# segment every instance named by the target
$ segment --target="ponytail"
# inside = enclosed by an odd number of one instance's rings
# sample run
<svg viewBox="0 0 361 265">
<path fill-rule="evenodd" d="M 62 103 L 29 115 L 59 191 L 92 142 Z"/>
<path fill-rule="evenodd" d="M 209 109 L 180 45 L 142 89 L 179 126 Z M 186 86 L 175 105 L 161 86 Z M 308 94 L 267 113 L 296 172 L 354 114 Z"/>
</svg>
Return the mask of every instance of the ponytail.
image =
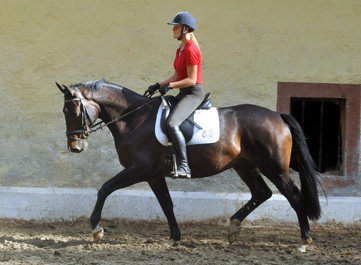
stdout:
<svg viewBox="0 0 361 265">
<path fill-rule="evenodd" d="M 193 32 L 188 33 L 190 34 L 190 37 L 193 41 L 198 47 L 200 50 L 199 44 Z"/>
</svg>

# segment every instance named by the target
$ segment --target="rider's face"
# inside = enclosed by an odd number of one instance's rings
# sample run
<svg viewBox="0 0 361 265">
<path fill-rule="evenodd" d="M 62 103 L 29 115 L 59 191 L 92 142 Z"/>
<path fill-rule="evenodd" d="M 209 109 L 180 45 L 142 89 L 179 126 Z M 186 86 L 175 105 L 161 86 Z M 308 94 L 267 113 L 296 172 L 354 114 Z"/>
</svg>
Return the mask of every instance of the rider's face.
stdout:
<svg viewBox="0 0 361 265">
<path fill-rule="evenodd" d="M 181 25 L 173 25 L 173 38 L 177 38 L 176 39 L 180 38 L 182 31 L 183 26 Z"/>
</svg>

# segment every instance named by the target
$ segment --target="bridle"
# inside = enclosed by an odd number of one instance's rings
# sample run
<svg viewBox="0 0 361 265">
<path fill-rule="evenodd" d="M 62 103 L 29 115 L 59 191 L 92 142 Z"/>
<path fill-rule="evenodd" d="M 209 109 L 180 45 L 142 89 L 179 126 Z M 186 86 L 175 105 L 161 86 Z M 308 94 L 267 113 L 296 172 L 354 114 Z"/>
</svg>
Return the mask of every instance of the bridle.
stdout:
<svg viewBox="0 0 361 265">
<path fill-rule="evenodd" d="M 80 102 L 81 116 L 81 129 L 77 130 L 70 131 L 66 131 L 66 133 L 67 137 L 73 140 L 80 141 L 86 141 L 92 131 L 91 129 L 92 125 L 92 124 L 87 108 L 86 104 L 83 102 L 84 98 L 81 93 L 78 87 L 75 87 L 79 95 L 77 98 L 65 99 L 64 102 L 73 102 L 78 101 Z M 81 134 L 80 138 L 73 137 L 74 134 Z M 87 121 L 89 121 L 90 126 L 89 126 Z"/>
<path fill-rule="evenodd" d="M 81 93 L 78 87 L 74 87 L 77 91 L 79 95 L 77 98 L 65 99 L 64 102 L 73 102 L 78 101 L 80 102 L 81 116 L 82 123 L 81 124 L 81 129 L 77 130 L 70 131 L 66 131 L 66 133 L 67 137 L 73 140 L 78 141 L 86 141 L 92 132 L 95 132 L 110 124 L 114 123 L 120 120 L 134 112 L 151 103 L 159 99 L 159 97 L 153 98 L 149 101 L 134 109 L 122 115 L 121 116 L 106 123 L 102 121 L 99 122 L 93 125 L 88 112 L 86 104 L 83 102 L 84 98 Z M 73 137 L 74 134 L 81 134 L 80 138 Z M 88 126 L 88 122 L 89 120 L 89 124 Z"/>
</svg>

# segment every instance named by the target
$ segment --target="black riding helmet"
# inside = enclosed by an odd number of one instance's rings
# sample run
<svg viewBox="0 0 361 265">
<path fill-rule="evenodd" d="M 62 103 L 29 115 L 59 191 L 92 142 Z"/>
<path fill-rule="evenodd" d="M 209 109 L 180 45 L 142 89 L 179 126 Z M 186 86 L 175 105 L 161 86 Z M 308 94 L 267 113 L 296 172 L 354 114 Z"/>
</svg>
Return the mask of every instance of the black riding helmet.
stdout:
<svg viewBox="0 0 361 265">
<path fill-rule="evenodd" d="M 185 27 L 186 25 L 189 29 L 188 32 L 193 32 L 196 28 L 196 23 L 195 19 L 192 15 L 187 12 L 181 12 L 177 14 L 176 15 L 171 23 L 167 23 L 170 25 L 183 25 L 182 33 L 180 38 L 177 39 L 180 40 L 181 40 L 183 36 L 186 32 L 185 31 Z"/>
</svg>

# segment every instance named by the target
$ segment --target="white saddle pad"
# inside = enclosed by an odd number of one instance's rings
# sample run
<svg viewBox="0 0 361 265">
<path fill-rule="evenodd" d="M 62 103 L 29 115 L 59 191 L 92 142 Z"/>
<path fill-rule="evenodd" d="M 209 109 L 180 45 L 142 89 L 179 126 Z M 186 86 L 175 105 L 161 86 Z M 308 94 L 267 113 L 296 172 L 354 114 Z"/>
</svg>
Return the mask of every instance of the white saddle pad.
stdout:
<svg viewBox="0 0 361 265">
<path fill-rule="evenodd" d="M 214 143 L 218 141 L 220 137 L 219 119 L 218 112 L 217 108 L 213 107 L 207 110 L 196 110 L 194 116 L 194 121 L 203 129 L 200 129 L 196 126 L 194 126 L 194 132 L 191 140 L 186 145 L 207 144 Z M 162 145 L 167 146 L 168 144 L 168 139 L 166 135 L 162 131 L 160 126 L 162 110 L 165 107 L 161 104 L 158 110 L 156 121 L 155 130 L 155 135 L 158 140 Z"/>
</svg>

